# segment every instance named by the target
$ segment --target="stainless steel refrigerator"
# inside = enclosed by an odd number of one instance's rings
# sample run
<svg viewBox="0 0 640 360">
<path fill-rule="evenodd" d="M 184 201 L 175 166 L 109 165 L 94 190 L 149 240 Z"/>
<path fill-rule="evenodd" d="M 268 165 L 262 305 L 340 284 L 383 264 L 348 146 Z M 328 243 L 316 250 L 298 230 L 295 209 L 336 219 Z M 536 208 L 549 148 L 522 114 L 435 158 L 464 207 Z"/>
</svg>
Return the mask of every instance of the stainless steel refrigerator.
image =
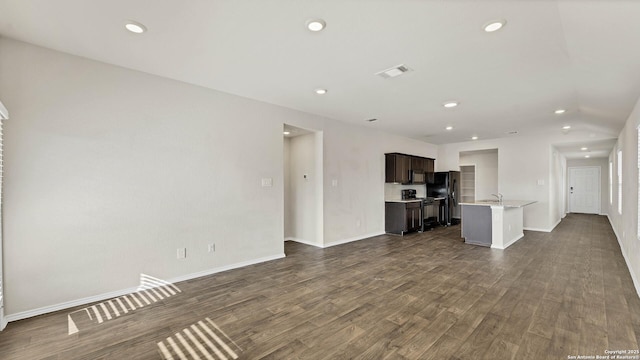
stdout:
<svg viewBox="0 0 640 360">
<path fill-rule="evenodd" d="M 427 184 L 427 196 L 435 198 L 444 198 L 440 203 L 440 221 L 442 225 L 450 225 L 460 223 L 461 213 L 460 207 L 458 203 L 460 196 L 460 171 L 448 171 L 444 172 L 436 172 L 434 175 L 433 181 Z"/>
</svg>

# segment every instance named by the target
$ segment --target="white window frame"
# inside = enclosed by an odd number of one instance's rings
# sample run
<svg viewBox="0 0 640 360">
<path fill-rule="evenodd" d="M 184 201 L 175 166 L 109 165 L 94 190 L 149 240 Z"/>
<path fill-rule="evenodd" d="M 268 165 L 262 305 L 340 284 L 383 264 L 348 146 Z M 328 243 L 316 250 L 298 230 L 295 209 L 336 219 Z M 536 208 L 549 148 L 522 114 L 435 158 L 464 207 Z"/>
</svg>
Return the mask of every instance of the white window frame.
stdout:
<svg viewBox="0 0 640 360">
<path fill-rule="evenodd" d="M 638 173 L 637 171 L 638 177 L 638 210 L 637 217 L 638 215 L 637 228 L 637 237 L 640 241 L 640 126 L 638 126 L 637 129 L 637 163 Z"/>
<path fill-rule="evenodd" d="M 609 203 L 611 207 L 613 204 L 613 160 L 609 160 L 609 184 L 608 182 L 609 188 Z"/>
<path fill-rule="evenodd" d="M 622 212 L 622 198 L 623 200 L 622 187 L 623 180 L 622 177 L 622 166 L 623 158 L 622 149 L 620 148 L 617 152 L 617 171 L 618 193 L 618 202 L 617 206 L 618 208 L 618 212 L 621 216 Z"/>
</svg>

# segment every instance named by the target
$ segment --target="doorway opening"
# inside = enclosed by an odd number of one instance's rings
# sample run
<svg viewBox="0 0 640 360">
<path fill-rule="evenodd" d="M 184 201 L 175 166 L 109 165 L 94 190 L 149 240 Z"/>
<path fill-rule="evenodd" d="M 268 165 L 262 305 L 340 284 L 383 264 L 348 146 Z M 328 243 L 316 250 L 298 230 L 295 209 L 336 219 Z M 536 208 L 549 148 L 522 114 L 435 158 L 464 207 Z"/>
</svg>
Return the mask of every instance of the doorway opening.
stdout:
<svg viewBox="0 0 640 360">
<path fill-rule="evenodd" d="M 323 248 L 324 241 L 323 230 L 323 132 L 311 130 L 284 124 L 283 130 L 284 182 L 283 200 L 284 204 L 284 241 L 294 241 Z"/>
<path fill-rule="evenodd" d="M 463 187 L 462 192 L 464 202 L 474 201 L 479 200 L 494 199 L 493 194 L 499 193 L 499 183 L 498 170 L 499 158 L 498 149 L 484 149 L 486 150 L 464 151 L 459 153 L 459 164 L 462 174 Z"/>
<path fill-rule="evenodd" d="M 460 165 L 461 178 L 460 193 L 460 202 L 465 203 L 470 203 L 476 201 L 475 190 L 476 186 L 475 175 L 475 165 Z"/>
</svg>

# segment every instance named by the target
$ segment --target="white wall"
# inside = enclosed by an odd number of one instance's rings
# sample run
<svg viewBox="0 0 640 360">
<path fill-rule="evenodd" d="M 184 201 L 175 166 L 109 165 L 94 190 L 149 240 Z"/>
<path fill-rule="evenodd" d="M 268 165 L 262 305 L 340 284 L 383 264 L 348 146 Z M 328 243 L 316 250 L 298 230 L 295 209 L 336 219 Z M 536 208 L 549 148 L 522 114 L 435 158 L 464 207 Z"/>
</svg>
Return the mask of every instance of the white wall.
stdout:
<svg viewBox="0 0 640 360">
<path fill-rule="evenodd" d="M 6 311 L 11 314 L 137 286 L 140 272 L 167 279 L 244 262 L 283 256 L 283 163 L 282 118 L 310 116 L 265 104 L 4 39 L 0 39 L 0 92 L 14 115 L 5 132 L 5 245 Z M 176 260 L 176 249 L 187 247 L 187 259 Z M 262 177 L 273 178 L 275 187 L 260 187 Z M 207 253 L 208 243 L 216 243 L 216 254 Z"/>
<path fill-rule="evenodd" d="M 497 150 L 485 151 L 484 150 L 468 153 L 461 153 L 459 156 L 459 165 L 475 165 L 475 196 L 477 200 L 490 199 L 495 199 L 492 195 L 498 193 L 498 169 L 499 155 Z"/>
<path fill-rule="evenodd" d="M 410 185 L 406 185 L 390 183 L 385 183 L 384 188 L 385 196 L 385 200 L 396 200 L 401 199 L 402 195 L 402 190 L 409 189 L 416 190 L 416 198 L 426 198 L 426 185 L 422 184 Z"/>
<path fill-rule="evenodd" d="M 549 212 L 551 221 L 555 220 L 551 227 L 555 227 L 566 214 L 566 210 L 567 168 L 567 159 L 554 147 L 552 147 L 550 166 L 550 175 L 549 177 L 550 191 Z"/>
<path fill-rule="evenodd" d="M 293 237 L 293 231 L 291 219 L 292 219 L 292 200 L 290 171 L 291 167 L 291 155 L 290 157 L 291 139 L 287 137 L 283 137 L 283 143 L 284 147 L 283 156 L 284 161 L 283 166 L 284 171 L 283 176 L 284 177 L 283 182 L 284 187 L 283 191 L 284 199 L 284 235 L 285 239 Z"/>
<path fill-rule="evenodd" d="M 348 125 L 337 121 L 313 122 L 302 119 L 286 120 L 290 125 L 316 131 L 322 130 L 324 138 L 323 156 L 324 170 L 323 193 L 324 203 L 324 227 L 323 246 L 330 246 L 384 233 L 384 215 L 385 153 L 397 152 L 432 158 L 436 158 L 438 146 L 374 130 L 374 123 L 368 125 L 372 130 L 363 127 Z M 337 181 L 337 186 L 333 186 L 333 180 Z"/>
<path fill-rule="evenodd" d="M 636 290 L 640 294 L 640 242 L 638 236 L 638 149 L 637 128 L 640 124 L 640 99 L 636 105 L 619 136 L 616 146 L 610 156 L 614 163 L 613 176 L 613 204 L 609 205 L 608 198 L 605 202 L 608 206 L 608 216 L 618 239 L 622 251 L 635 284 Z M 622 192 L 622 214 L 618 214 L 618 199 L 617 152 L 621 148 L 623 153 Z M 606 172 L 608 175 L 608 160 L 607 158 Z"/>
<path fill-rule="evenodd" d="M 436 158 L 437 146 L 376 131 L 375 124 L 356 126 L 195 86 L 88 60 L 0 37 L 0 96 L 13 115 L 5 130 L 5 281 L 6 312 L 16 318 L 28 311 L 42 312 L 50 307 L 137 286 L 140 272 L 167 279 L 283 256 L 284 221 L 284 172 L 283 123 L 320 131 L 321 160 L 315 167 L 324 179 L 316 210 L 325 222 L 318 231 L 323 247 L 384 233 L 384 152 L 401 152 Z M 187 259 L 176 260 L 176 248 L 187 247 Z M 273 187 L 261 187 L 261 178 L 273 178 Z M 207 243 L 216 242 L 216 254 L 207 254 Z"/>
<path fill-rule="evenodd" d="M 570 159 L 566 161 L 566 165 L 567 169 L 570 167 L 596 167 L 600 168 L 600 192 L 601 196 L 600 203 L 600 214 L 604 215 L 608 214 L 608 201 L 609 197 L 608 190 L 608 158 L 595 158 L 591 159 Z M 567 172 L 568 175 L 568 169 Z"/>
<path fill-rule="evenodd" d="M 315 148 L 315 133 L 303 135 L 294 137 L 290 139 L 290 195 L 291 202 L 290 215 L 291 232 L 287 238 L 301 242 L 318 246 L 323 246 L 323 241 L 317 237 L 317 226 L 321 225 L 316 222 L 318 216 L 316 206 L 317 202 L 322 200 L 317 198 L 316 187 L 321 179 L 318 178 L 316 171 Z"/>
<path fill-rule="evenodd" d="M 521 136 L 507 138 L 449 144 L 439 146 L 438 153 L 437 171 L 444 171 L 458 166 L 460 152 L 472 151 L 488 149 L 498 149 L 499 156 L 498 171 L 498 191 L 503 194 L 505 199 L 535 200 L 535 203 L 524 208 L 524 229 L 550 231 L 557 220 L 549 214 L 550 195 L 549 182 L 550 175 L 551 139 L 543 139 L 533 136 L 529 137 Z M 541 180 L 545 183 L 539 186 L 537 180 Z"/>
</svg>

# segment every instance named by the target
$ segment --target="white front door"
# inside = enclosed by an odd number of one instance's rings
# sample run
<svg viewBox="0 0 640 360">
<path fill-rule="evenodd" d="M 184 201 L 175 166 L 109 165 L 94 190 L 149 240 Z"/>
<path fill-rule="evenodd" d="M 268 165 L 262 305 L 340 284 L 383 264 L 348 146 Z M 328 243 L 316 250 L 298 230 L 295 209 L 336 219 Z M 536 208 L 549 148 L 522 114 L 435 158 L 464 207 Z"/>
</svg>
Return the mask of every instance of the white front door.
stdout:
<svg viewBox="0 0 640 360">
<path fill-rule="evenodd" d="M 569 187 L 568 191 L 569 197 L 569 212 L 576 213 L 581 213 L 600 214 L 600 167 L 571 167 L 569 170 Z"/>
</svg>

